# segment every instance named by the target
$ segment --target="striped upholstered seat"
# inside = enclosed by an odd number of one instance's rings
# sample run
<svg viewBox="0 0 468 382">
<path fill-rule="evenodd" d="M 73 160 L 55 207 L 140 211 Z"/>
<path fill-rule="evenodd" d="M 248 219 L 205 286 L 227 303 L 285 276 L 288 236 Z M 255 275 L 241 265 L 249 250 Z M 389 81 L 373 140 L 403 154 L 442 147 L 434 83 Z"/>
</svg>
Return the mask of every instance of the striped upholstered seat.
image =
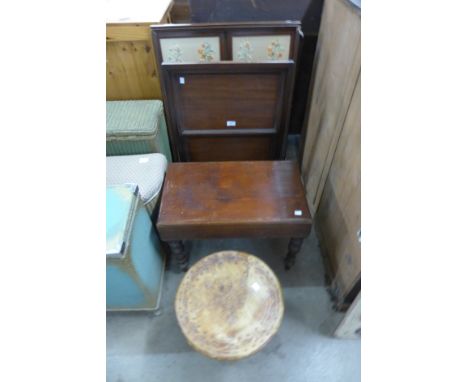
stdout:
<svg viewBox="0 0 468 382">
<path fill-rule="evenodd" d="M 132 183 L 138 185 L 141 199 L 150 214 L 152 214 L 159 198 L 167 166 L 167 161 L 164 155 L 157 153 L 151 154 L 133 155 L 107 156 L 106 181 L 107 186 Z"/>
</svg>

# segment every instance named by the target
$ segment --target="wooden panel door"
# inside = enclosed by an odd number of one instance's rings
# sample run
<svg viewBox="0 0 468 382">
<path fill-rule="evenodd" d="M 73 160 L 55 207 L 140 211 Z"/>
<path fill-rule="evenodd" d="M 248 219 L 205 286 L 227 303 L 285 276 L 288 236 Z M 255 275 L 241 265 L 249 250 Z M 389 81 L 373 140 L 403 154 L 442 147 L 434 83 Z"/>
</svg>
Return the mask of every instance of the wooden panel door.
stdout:
<svg viewBox="0 0 468 382">
<path fill-rule="evenodd" d="M 161 67 L 164 76 L 169 125 L 174 152 L 180 161 L 262 160 L 277 159 L 284 157 L 290 106 L 293 69 L 293 61 L 278 61 L 266 63 L 236 63 L 230 62 L 203 64 L 176 64 L 162 63 Z"/>
<path fill-rule="evenodd" d="M 323 192 L 316 216 L 317 227 L 321 241 L 324 245 L 333 278 L 333 288 L 340 304 L 345 298 L 351 291 L 356 283 L 360 281 L 361 265 L 360 233 L 361 229 L 361 157 L 360 153 L 361 127 L 361 89 L 359 77 L 344 124 L 329 173 L 325 183 Z"/>
<path fill-rule="evenodd" d="M 302 159 L 302 171 L 309 201 L 312 210 L 316 211 L 333 157 L 355 86 L 360 73 L 361 59 L 360 44 L 361 40 L 360 25 L 360 11 L 356 9 L 346 0 L 325 0 L 316 54 L 314 64 L 312 85 L 309 102 L 309 107 L 304 132 L 305 136 Z"/>
<path fill-rule="evenodd" d="M 361 40 L 360 27 L 360 9 L 345 0 L 325 0 L 313 71 L 314 75 L 309 100 L 309 110 L 305 127 L 305 141 L 302 158 L 302 171 L 309 204 L 316 216 L 316 226 L 332 282 L 332 287 L 339 307 L 344 307 L 360 290 L 361 255 L 360 246 L 360 179 L 360 106 L 361 89 L 360 84 L 360 44 Z"/>
<path fill-rule="evenodd" d="M 178 84 L 176 79 L 175 88 L 178 111 L 177 115 L 179 128 L 183 131 L 188 130 L 243 129 L 276 129 L 278 121 L 278 115 L 281 105 L 282 78 L 280 74 L 264 73 L 228 74 L 224 73 L 216 74 L 200 74 L 194 73 L 179 77 Z M 182 77 L 184 84 L 179 83 Z"/>
</svg>

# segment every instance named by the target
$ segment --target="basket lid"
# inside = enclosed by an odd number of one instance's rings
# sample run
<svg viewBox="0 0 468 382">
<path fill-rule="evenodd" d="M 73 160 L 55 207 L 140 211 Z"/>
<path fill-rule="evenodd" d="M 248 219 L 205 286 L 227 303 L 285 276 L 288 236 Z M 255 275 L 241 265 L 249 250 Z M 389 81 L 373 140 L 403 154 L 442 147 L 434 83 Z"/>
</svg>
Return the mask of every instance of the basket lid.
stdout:
<svg viewBox="0 0 468 382">
<path fill-rule="evenodd" d="M 125 256 L 128 242 L 138 201 L 138 186 L 135 184 L 123 184 L 121 185 L 113 185 L 107 186 L 106 193 L 106 253 L 107 257 L 112 257 L 121 258 Z"/>
<path fill-rule="evenodd" d="M 163 108 L 162 102 L 158 100 L 133 100 L 128 101 L 106 101 L 106 134 L 108 139 L 125 135 L 139 136 L 156 135 L 159 130 L 159 125 Z"/>
</svg>

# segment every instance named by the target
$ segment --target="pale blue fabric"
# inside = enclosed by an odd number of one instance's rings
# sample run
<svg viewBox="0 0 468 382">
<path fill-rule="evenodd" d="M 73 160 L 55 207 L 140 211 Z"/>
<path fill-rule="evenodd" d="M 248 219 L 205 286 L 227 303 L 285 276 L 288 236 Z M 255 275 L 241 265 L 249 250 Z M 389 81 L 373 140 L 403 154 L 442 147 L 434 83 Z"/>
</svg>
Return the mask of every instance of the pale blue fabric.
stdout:
<svg viewBox="0 0 468 382">
<path fill-rule="evenodd" d="M 124 184 L 122 185 L 108 186 L 106 190 L 106 255 L 116 255 L 120 252 L 124 242 L 127 238 L 128 234 L 129 219 L 134 212 L 136 205 L 136 198 L 139 196 L 135 195 L 137 186 L 134 184 Z"/>
</svg>

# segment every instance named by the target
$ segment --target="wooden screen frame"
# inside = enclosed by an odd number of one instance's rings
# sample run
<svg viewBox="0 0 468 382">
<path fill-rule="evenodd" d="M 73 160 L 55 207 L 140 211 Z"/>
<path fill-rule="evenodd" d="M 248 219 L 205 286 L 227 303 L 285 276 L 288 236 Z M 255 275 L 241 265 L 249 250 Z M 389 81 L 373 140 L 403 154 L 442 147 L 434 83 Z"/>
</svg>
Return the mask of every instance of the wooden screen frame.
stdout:
<svg viewBox="0 0 468 382">
<path fill-rule="evenodd" d="M 301 23 L 298 21 L 255 22 L 231 23 L 211 23 L 189 24 L 165 24 L 151 25 L 151 31 L 154 49 L 157 63 L 161 66 L 162 60 L 162 54 L 160 46 L 160 40 L 166 38 L 184 38 L 208 36 L 220 38 L 220 56 L 221 61 L 228 61 L 232 60 L 232 37 L 247 36 L 282 35 L 286 34 L 290 35 L 290 50 L 288 59 L 297 62 L 299 46 L 300 30 Z"/>
<path fill-rule="evenodd" d="M 296 67 L 299 51 L 300 43 L 301 25 L 300 21 L 275 21 L 271 22 L 252 22 L 180 24 L 164 24 L 150 25 L 153 45 L 157 68 L 160 74 L 162 95 L 169 134 L 169 138 L 174 161 L 181 161 L 186 155 L 188 149 L 184 146 L 179 146 L 182 142 L 173 123 L 174 103 L 168 96 L 168 80 L 164 68 L 177 65 L 218 65 L 226 62 L 236 65 L 249 65 L 280 63 L 288 62 L 292 66 L 288 71 L 288 78 L 283 105 L 287 105 L 287 109 L 283 110 L 283 114 L 288 116 L 283 123 L 284 134 L 280 152 L 277 157 L 282 159 L 285 155 L 289 119 L 294 87 L 294 81 L 296 74 Z M 207 63 L 163 63 L 160 39 L 165 38 L 178 38 L 202 37 L 200 36 L 220 37 L 220 61 Z M 258 62 L 232 62 L 232 37 L 243 36 L 253 36 L 276 35 L 290 34 L 290 45 L 289 60 L 269 60 Z"/>
<path fill-rule="evenodd" d="M 285 155 L 292 97 L 294 62 L 290 60 L 276 61 L 247 63 L 241 62 L 191 63 L 161 63 L 161 70 L 165 92 L 166 112 L 173 153 L 178 161 L 190 161 L 185 139 L 188 135 L 194 137 L 235 136 L 247 136 L 270 135 L 273 139 L 271 158 L 284 158 Z M 280 74 L 282 80 L 277 98 L 281 103 L 277 113 L 273 129 L 237 129 L 227 130 L 223 129 L 209 130 L 181 130 L 176 110 L 177 101 L 174 87 L 180 75 L 187 75 L 192 73 L 201 74 L 243 74 Z"/>
</svg>

